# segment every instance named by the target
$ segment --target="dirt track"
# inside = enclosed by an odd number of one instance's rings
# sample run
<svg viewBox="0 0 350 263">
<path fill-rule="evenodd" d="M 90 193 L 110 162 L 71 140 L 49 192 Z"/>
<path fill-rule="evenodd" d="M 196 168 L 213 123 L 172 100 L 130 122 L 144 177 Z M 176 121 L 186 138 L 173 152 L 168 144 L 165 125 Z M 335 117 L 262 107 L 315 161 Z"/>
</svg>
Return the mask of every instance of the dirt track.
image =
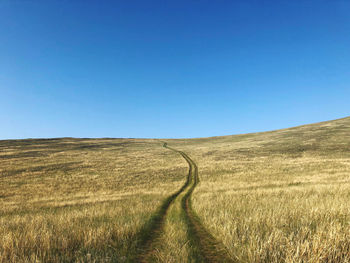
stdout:
<svg viewBox="0 0 350 263">
<path fill-rule="evenodd" d="M 219 242 L 205 229 L 196 213 L 192 208 L 191 201 L 191 196 L 199 181 L 198 169 L 197 165 L 185 152 L 177 150 L 164 143 L 162 146 L 179 154 L 185 159 L 189 166 L 189 170 L 186 182 L 177 192 L 167 198 L 158 209 L 141 231 L 138 245 L 139 254 L 131 261 L 136 262 L 154 262 L 153 252 L 157 245 L 157 242 L 161 236 L 163 231 L 166 217 L 170 206 L 177 202 L 181 202 L 182 212 L 181 210 L 182 217 L 187 226 L 187 237 L 190 244 L 191 251 L 190 251 L 192 262 L 235 262 L 229 256 L 224 246 Z"/>
</svg>

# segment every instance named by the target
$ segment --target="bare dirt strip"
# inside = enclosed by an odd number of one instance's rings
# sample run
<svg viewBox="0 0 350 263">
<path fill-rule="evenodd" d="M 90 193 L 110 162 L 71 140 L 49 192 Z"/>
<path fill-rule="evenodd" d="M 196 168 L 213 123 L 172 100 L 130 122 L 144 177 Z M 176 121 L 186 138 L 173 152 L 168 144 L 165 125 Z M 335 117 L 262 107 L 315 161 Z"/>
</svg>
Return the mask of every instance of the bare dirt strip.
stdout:
<svg viewBox="0 0 350 263">
<path fill-rule="evenodd" d="M 185 159 L 189 166 L 189 170 L 186 182 L 178 191 L 166 199 L 151 218 L 144 226 L 139 233 L 139 242 L 137 242 L 138 253 L 135 257 L 129 258 L 130 262 L 138 262 L 142 263 L 153 262 L 155 261 L 152 256 L 164 228 L 165 220 L 170 206 L 175 202 L 181 202 L 181 211 L 182 217 L 187 226 L 187 237 L 190 244 L 191 251 L 190 252 L 191 262 L 236 262 L 230 258 L 224 245 L 215 239 L 204 227 L 196 213 L 192 208 L 191 199 L 192 194 L 199 181 L 198 170 L 197 164 L 185 153 L 168 146 L 166 142 L 162 146 L 179 154 Z"/>
</svg>

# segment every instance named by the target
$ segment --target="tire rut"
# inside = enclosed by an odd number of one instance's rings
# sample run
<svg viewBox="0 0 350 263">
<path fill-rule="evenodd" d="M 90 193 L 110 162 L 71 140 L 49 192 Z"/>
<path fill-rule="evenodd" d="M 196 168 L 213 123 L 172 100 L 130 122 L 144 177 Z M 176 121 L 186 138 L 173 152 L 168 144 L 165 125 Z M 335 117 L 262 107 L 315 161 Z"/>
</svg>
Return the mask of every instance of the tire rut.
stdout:
<svg viewBox="0 0 350 263">
<path fill-rule="evenodd" d="M 153 262 L 150 259 L 155 246 L 156 241 L 159 239 L 163 231 L 165 219 L 170 206 L 179 195 L 189 186 L 190 182 L 190 174 L 188 174 L 186 181 L 182 187 L 178 191 L 167 198 L 166 198 L 158 209 L 151 217 L 148 221 L 141 229 L 138 234 L 138 240 L 135 246 L 137 251 L 135 256 L 129 256 L 127 262 L 135 262 L 142 263 Z M 166 147 L 166 143 L 164 143 L 163 147 Z"/>
<path fill-rule="evenodd" d="M 152 255 L 159 239 L 163 232 L 166 216 L 169 208 L 181 193 L 184 193 L 181 199 L 182 215 L 187 227 L 187 237 L 191 246 L 190 257 L 189 261 L 193 262 L 211 262 L 216 263 L 235 262 L 230 257 L 224 245 L 217 241 L 204 227 L 196 213 L 192 208 L 191 195 L 199 181 L 198 168 L 195 162 L 184 152 L 180 151 L 168 146 L 166 142 L 162 146 L 179 154 L 185 159 L 189 166 L 189 170 L 185 184 L 176 192 L 163 201 L 162 205 L 158 209 L 146 224 L 143 226 L 138 235 L 139 237 L 136 245 L 138 253 L 135 257 L 129 257 L 128 262 L 138 262 L 143 263 L 154 262 Z"/>
<path fill-rule="evenodd" d="M 177 150 L 168 146 L 167 147 L 167 143 L 164 143 L 164 147 L 168 149 L 176 152 L 180 154 L 187 162 L 189 166 L 189 189 L 183 197 L 181 203 L 183 210 L 184 218 L 188 227 L 188 238 L 191 244 L 192 252 L 192 256 L 195 260 L 195 262 L 204 262 L 223 263 L 236 262 L 231 259 L 225 247 L 222 243 L 215 239 L 213 235 L 208 232 L 201 222 L 198 216 L 195 212 L 192 207 L 191 196 L 195 188 L 199 182 L 198 167 L 197 165 L 185 152 Z"/>
</svg>

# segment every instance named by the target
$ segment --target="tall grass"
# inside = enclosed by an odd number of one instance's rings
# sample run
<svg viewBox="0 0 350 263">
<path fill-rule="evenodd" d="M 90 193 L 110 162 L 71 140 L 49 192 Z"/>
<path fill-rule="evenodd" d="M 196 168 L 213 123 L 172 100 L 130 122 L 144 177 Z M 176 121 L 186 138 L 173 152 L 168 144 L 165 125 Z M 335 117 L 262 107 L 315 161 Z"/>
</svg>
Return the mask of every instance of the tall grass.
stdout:
<svg viewBox="0 0 350 263">
<path fill-rule="evenodd" d="M 225 245 L 232 259 L 242 262 L 350 262 L 350 148 L 350 118 L 270 132 L 220 137 L 183 140 L 166 140 L 171 146 L 187 153 L 198 165 L 200 181 L 192 196 L 192 206 L 202 223 L 211 234 Z M 163 148 L 161 142 L 156 140 L 96 139 L 66 139 L 0 141 L 0 262 L 127 262 L 130 254 L 134 253 L 138 232 L 164 200 L 182 186 L 186 178 L 188 166 L 181 156 Z M 168 210 L 163 232 L 152 258 L 157 262 L 188 262 L 193 249 L 187 239 L 187 230 L 180 212 L 179 202 L 175 203 Z"/>
<path fill-rule="evenodd" d="M 272 132 L 174 142 L 196 160 L 200 170 L 201 182 L 195 190 L 193 205 L 207 229 L 223 242 L 228 249 L 232 258 L 240 262 L 350 262 L 350 184 L 350 118 Z"/>
<path fill-rule="evenodd" d="M 6 141 L 1 141 L 0 169 L 0 262 L 124 262 L 134 252 L 139 230 L 166 197 L 180 187 L 184 182 L 187 168 L 179 156 L 163 149 L 161 143 L 152 141 L 112 139 L 90 140 L 65 138 L 67 139 Z"/>
</svg>

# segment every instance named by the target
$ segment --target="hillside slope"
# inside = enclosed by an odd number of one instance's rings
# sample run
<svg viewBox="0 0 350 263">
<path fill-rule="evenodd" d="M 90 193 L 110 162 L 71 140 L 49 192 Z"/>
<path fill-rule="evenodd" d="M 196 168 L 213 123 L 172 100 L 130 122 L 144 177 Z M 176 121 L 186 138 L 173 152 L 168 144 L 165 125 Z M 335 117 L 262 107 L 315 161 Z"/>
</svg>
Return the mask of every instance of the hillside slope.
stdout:
<svg viewBox="0 0 350 263">
<path fill-rule="evenodd" d="M 269 132 L 210 138 L 175 141 L 171 143 L 188 153 L 198 164 L 201 182 L 194 194 L 194 207 L 207 228 L 226 245 L 232 257 L 241 262 L 350 262 L 350 256 L 350 209 L 348 205 L 350 200 L 350 118 L 336 120 Z"/>
<path fill-rule="evenodd" d="M 81 139 L 63 138 L 57 139 L 23 140 L 0 141 L 0 237 L 0 262 L 73 262 L 118 262 L 134 252 L 140 229 L 156 210 L 161 203 L 171 192 L 180 187 L 185 180 L 187 167 L 180 156 L 164 149 L 160 142 L 152 140 L 116 139 Z"/>
<path fill-rule="evenodd" d="M 0 141 L 0 254 L 0 262 L 77 262 L 81 261 L 112 262 L 125 262 L 137 252 L 137 245 L 144 227 L 167 197 L 178 190 L 185 183 L 188 166 L 181 156 L 162 147 L 165 140 L 171 146 L 188 154 L 197 164 L 199 173 L 199 182 L 192 195 L 192 206 L 203 226 L 220 242 L 225 246 L 232 261 L 243 262 L 350 262 L 350 208 L 348 204 L 350 200 L 350 118 L 336 120 L 269 132 L 217 137 L 179 140 L 105 139 L 76 139 L 72 138 Z M 187 242 L 188 229 L 182 218 L 176 214 L 178 207 L 174 206 L 170 211 L 153 259 L 158 262 L 188 262 L 193 261 L 191 244 Z"/>
</svg>

